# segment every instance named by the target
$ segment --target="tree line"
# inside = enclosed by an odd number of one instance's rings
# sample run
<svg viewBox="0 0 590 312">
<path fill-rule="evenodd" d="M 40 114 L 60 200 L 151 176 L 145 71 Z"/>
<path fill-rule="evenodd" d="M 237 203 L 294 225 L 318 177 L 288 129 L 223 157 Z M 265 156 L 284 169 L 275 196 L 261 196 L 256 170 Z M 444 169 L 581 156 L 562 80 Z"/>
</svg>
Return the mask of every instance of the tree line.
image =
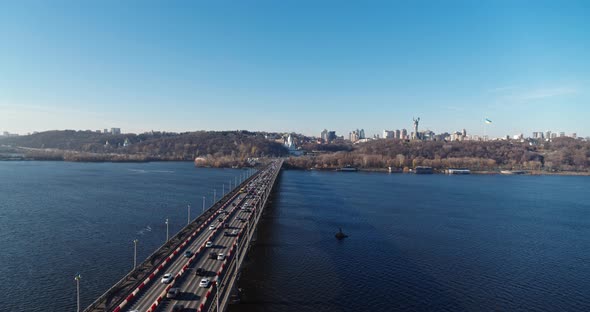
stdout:
<svg viewBox="0 0 590 312">
<path fill-rule="evenodd" d="M 588 171 L 590 164 L 590 142 L 569 138 L 558 138 L 550 142 L 541 142 L 527 141 L 523 142 L 509 141 L 495 141 L 481 142 L 471 141 L 455 142 L 431 141 L 377 140 L 350 146 L 350 150 L 339 146 L 339 151 L 310 155 L 303 157 L 289 157 L 287 165 L 296 168 L 306 168 L 335 169 L 349 165 L 359 168 L 385 168 L 390 167 L 401 170 L 418 166 L 429 166 L 439 170 L 450 168 L 468 168 L 472 170 L 491 170 L 504 169 L 560 171 Z"/>
</svg>

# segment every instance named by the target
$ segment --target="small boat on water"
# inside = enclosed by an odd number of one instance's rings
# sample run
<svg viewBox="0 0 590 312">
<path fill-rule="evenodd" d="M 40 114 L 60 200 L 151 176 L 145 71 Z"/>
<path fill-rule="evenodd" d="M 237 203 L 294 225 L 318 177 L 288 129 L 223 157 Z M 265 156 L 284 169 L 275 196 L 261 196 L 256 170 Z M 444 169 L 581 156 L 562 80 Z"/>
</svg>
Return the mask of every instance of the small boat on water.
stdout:
<svg viewBox="0 0 590 312">
<path fill-rule="evenodd" d="M 522 170 L 501 170 L 500 172 L 501 174 L 510 175 L 516 175 L 525 174 L 526 172 Z"/>
<path fill-rule="evenodd" d="M 339 232 L 335 234 L 335 237 L 339 240 L 341 240 L 349 236 L 343 233 L 341 228 L 339 228 Z"/>
<path fill-rule="evenodd" d="M 338 171 L 349 172 L 354 172 L 358 171 L 358 169 L 349 165 L 343 167 L 339 169 L 338 170 Z"/>
<path fill-rule="evenodd" d="M 471 173 L 469 169 L 459 168 L 450 168 L 446 170 L 447 175 L 448 174 L 469 174 Z"/>
<path fill-rule="evenodd" d="M 431 174 L 433 173 L 433 169 L 432 167 L 424 166 L 418 166 L 416 167 L 415 167 L 413 172 L 416 174 Z"/>
</svg>

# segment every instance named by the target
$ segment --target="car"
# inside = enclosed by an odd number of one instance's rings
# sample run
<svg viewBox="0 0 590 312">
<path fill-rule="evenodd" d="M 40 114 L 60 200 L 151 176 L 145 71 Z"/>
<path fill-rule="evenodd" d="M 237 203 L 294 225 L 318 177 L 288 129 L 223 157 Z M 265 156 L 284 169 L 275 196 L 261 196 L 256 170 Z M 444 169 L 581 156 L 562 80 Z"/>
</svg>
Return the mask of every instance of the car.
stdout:
<svg viewBox="0 0 590 312">
<path fill-rule="evenodd" d="M 213 245 L 212 241 L 207 241 L 205 245 L 206 248 L 209 248 L 213 246 Z"/>
<path fill-rule="evenodd" d="M 238 219 L 242 222 L 246 222 L 247 220 L 244 218 L 243 218 Z"/>
<path fill-rule="evenodd" d="M 231 235 L 235 235 L 233 236 L 238 235 L 238 230 L 233 230 L 231 233 Z"/>
<path fill-rule="evenodd" d="M 161 279 L 161 283 L 168 284 L 173 281 L 173 275 L 170 273 L 166 273 Z"/>
<path fill-rule="evenodd" d="M 223 222 L 224 219 L 221 217 L 219 218 L 218 219 L 218 220 L 220 223 Z"/>
<path fill-rule="evenodd" d="M 221 261 L 225 260 L 225 255 L 223 253 L 219 253 L 217 256 L 217 260 L 223 260 Z"/>
<path fill-rule="evenodd" d="M 184 306 L 181 304 L 176 304 L 175 306 L 174 304 L 172 311 L 175 312 L 184 311 Z"/>
<path fill-rule="evenodd" d="M 192 252 L 190 251 L 186 251 L 184 254 L 184 255 L 186 258 L 190 258 L 192 256 Z"/>
<path fill-rule="evenodd" d="M 230 236 L 230 232 L 226 231 L 224 232 L 224 236 Z"/>
<path fill-rule="evenodd" d="M 205 269 L 201 268 L 197 268 L 195 271 L 195 275 L 200 276 L 204 276 L 206 272 Z"/>
<path fill-rule="evenodd" d="M 180 292 L 180 288 L 174 287 L 176 288 L 170 288 L 166 294 L 166 298 L 173 298 L 177 297 Z"/>
<path fill-rule="evenodd" d="M 231 204 L 233 205 L 231 206 L 234 206 L 235 208 L 236 204 L 235 202 Z"/>
<path fill-rule="evenodd" d="M 215 224 L 214 226 L 213 224 L 209 226 L 209 230 L 215 230 L 216 229 Z"/>
<path fill-rule="evenodd" d="M 210 283 L 210 280 L 208 278 L 204 278 L 200 280 L 199 287 L 205 288 L 209 287 Z"/>
<path fill-rule="evenodd" d="M 209 259 L 216 259 L 217 257 L 217 253 L 215 252 L 210 252 L 209 257 Z"/>
<path fill-rule="evenodd" d="M 224 225 L 224 228 L 229 228 L 229 224 L 230 223 L 226 222 L 222 225 Z"/>
</svg>

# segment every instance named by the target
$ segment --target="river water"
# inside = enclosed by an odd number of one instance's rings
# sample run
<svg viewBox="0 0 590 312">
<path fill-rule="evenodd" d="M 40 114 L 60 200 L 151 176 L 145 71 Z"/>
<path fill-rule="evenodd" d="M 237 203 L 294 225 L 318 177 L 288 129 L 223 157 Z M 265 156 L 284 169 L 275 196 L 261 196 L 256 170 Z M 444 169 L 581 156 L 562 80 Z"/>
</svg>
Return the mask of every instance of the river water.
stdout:
<svg viewBox="0 0 590 312">
<path fill-rule="evenodd" d="M 233 311 L 589 311 L 590 305 L 590 177 L 530 176 L 461 176 L 283 171 L 270 207 L 265 214 L 239 286 L 243 289 L 242 304 L 232 307 Z M 81 301 L 84 308 L 128 272 L 133 264 L 133 239 L 138 238 L 138 259 L 144 259 L 165 241 L 165 219 L 169 218 L 171 235 L 186 224 L 188 203 L 194 216 L 202 208 L 202 195 L 208 196 L 209 207 L 214 187 L 220 195 L 222 182 L 226 185 L 244 171 L 228 169 L 197 169 L 190 163 L 173 162 L 132 164 L 45 162 L 0 162 L 0 311 L 76 311 L 75 273 L 81 273 Z M 350 236 L 342 241 L 333 238 L 339 227 Z"/>
<path fill-rule="evenodd" d="M 243 290 L 243 303 L 230 311 L 257 311 L 590 311 L 590 177 L 530 176 L 463 176 L 284 171 L 272 206 L 260 227 L 258 244 L 253 250 L 250 265 L 246 267 L 240 286 Z M 334 236 L 340 226 L 349 237 L 338 242 Z"/>
</svg>

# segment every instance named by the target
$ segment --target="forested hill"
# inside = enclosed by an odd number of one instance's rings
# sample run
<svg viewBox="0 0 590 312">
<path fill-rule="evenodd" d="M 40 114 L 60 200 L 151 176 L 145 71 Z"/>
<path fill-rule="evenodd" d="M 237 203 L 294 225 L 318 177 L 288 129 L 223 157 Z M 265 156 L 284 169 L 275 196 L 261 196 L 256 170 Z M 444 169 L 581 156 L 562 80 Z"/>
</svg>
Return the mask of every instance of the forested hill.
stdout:
<svg viewBox="0 0 590 312">
<path fill-rule="evenodd" d="M 66 130 L 64 131 L 50 131 L 24 136 L 0 138 L 0 144 L 39 149 L 54 149 L 73 152 L 79 152 L 78 155 L 92 154 L 95 159 L 97 154 L 140 155 L 150 160 L 193 160 L 197 157 L 229 157 L 240 158 L 270 156 L 285 156 L 287 152 L 283 145 L 273 141 L 265 139 L 264 134 L 245 131 L 204 131 L 180 133 L 172 133 L 158 132 L 139 134 L 122 134 L 118 135 L 104 134 L 88 131 L 80 131 Z M 127 139 L 129 146 L 124 146 Z"/>
<path fill-rule="evenodd" d="M 316 144 L 313 139 L 296 135 L 304 151 L 311 152 L 306 156 L 288 158 L 287 165 L 296 168 L 318 168 L 333 169 L 349 165 L 361 168 L 384 168 L 391 167 L 401 169 L 424 165 L 440 170 L 447 168 L 467 168 L 475 170 L 517 169 L 551 171 L 588 171 L 590 167 L 590 141 L 570 138 L 557 138 L 550 142 L 529 140 L 521 142 L 515 140 L 480 142 L 473 141 L 455 142 L 433 141 L 414 142 L 399 140 L 376 140 L 355 145 L 345 142 L 334 144 Z M 151 132 L 137 135 L 133 134 L 110 135 L 87 131 L 68 131 L 50 131 L 25 136 L 0 138 L 0 147 L 4 146 L 5 152 L 0 151 L 6 159 L 14 159 L 17 152 L 23 153 L 25 159 L 42 159 L 80 161 L 111 161 L 196 160 L 197 165 L 218 167 L 241 166 L 247 165 L 247 158 L 285 156 L 289 153 L 284 146 L 273 139 L 280 138 L 281 134 L 243 131 L 204 131 L 180 133 Z"/>
</svg>

